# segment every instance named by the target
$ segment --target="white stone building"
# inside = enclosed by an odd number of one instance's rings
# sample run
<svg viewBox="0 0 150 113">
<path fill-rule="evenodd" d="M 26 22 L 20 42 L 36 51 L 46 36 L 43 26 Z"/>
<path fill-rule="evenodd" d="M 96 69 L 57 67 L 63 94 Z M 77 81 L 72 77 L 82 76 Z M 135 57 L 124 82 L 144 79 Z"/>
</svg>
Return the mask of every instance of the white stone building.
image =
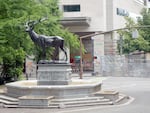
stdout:
<svg viewBox="0 0 150 113">
<path fill-rule="evenodd" d="M 144 2 L 144 0 L 59 0 L 60 9 L 63 11 L 63 17 L 64 17 L 61 22 L 63 26 L 67 28 L 72 32 L 80 36 L 82 36 L 90 34 L 103 32 L 125 27 L 125 21 L 124 16 L 128 16 L 133 18 L 136 20 L 139 16 L 140 18 L 140 13 L 141 9 L 145 7 L 145 3 L 148 3 L 149 0 L 146 1 L 148 2 Z M 89 69 L 94 70 L 94 71 L 99 70 L 100 62 L 100 57 L 104 55 L 112 55 L 116 54 L 117 49 L 116 48 L 116 40 L 118 39 L 118 35 L 114 32 L 111 32 L 103 34 L 94 36 L 90 36 L 86 38 L 83 39 L 83 43 L 85 47 L 87 53 L 83 56 L 83 60 L 85 64 L 90 63 L 87 67 L 85 65 L 85 68 Z M 75 55 L 71 55 L 72 58 Z"/>
</svg>

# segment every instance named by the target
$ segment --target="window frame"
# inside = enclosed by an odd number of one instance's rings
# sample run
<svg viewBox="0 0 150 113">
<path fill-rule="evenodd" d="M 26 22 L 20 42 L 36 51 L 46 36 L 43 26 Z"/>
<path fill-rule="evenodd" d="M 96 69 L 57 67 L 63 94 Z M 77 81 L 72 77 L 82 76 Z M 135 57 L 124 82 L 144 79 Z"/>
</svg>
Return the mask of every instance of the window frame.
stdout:
<svg viewBox="0 0 150 113">
<path fill-rule="evenodd" d="M 81 11 L 81 7 L 80 4 L 76 4 L 72 5 L 63 5 L 63 11 L 66 12 L 80 12 Z"/>
</svg>

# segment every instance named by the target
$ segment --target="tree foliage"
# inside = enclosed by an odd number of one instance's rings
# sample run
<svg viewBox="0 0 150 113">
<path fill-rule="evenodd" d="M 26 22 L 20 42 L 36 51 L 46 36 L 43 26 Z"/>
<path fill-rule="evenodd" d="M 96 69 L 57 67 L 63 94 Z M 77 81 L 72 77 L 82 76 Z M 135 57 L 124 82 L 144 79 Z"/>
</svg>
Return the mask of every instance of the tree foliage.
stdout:
<svg viewBox="0 0 150 113">
<path fill-rule="evenodd" d="M 59 21 L 62 16 L 60 11 L 59 10 L 58 5 L 58 1 L 56 0 L 0 0 L 0 62 L 3 66 L 3 70 L 2 74 L 6 76 L 17 76 L 21 75 L 22 70 L 25 57 L 26 54 L 35 53 L 39 54 L 39 51 L 38 51 L 34 49 L 34 45 L 27 33 L 25 32 L 25 28 L 24 26 L 27 21 L 32 20 L 38 20 L 43 17 L 47 17 L 49 19 L 35 26 L 35 30 L 38 34 L 42 34 L 51 36 L 58 35 L 64 38 L 67 46 L 68 45 L 69 45 L 71 49 L 75 50 L 79 48 L 79 41 L 77 37 L 73 34 L 69 32 L 60 25 Z"/>
<path fill-rule="evenodd" d="M 138 33 L 139 31 L 138 35 L 139 34 L 137 38 L 133 38 L 132 36 L 132 32 L 136 29 L 132 27 L 138 26 L 138 24 L 134 22 L 131 18 L 127 17 L 125 18 L 126 20 L 126 27 L 130 29 L 127 29 L 118 31 L 119 35 L 122 36 L 123 40 L 123 41 L 118 43 L 118 46 L 119 52 L 121 48 L 119 47 L 122 47 L 122 53 L 127 54 L 131 53 L 135 51 L 142 51 L 147 52 L 149 48 L 149 43 L 142 35 L 140 27 L 139 26 Z M 120 39 L 119 41 L 121 41 Z"/>
<path fill-rule="evenodd" d="M 143 18 L 139 19 L 138 23 L 141 27 L 142 26 L 150 25 L 150 10 L 146 9 L 143 9 L 141 13 Z M 140 29 L 140 33 L 143 38 L 148 42 L 149 46 L 148 50 L 146 51 L 150 52 L 150 28 L 149 27 L 147 28 Z"/>
<path fill-rule="evenodd" d="M 7 47 L 9 48 L 5 48 L 5 53 L 3 57 L 3 69 L 2 74 L 8 81 L 11 80 L 12 77 L 14 80 L 17 80 L 22 73 L 23 65 L 24 58 L 25 54 L 22 48 L 16 50 L 11 47 Z"/>
</svg>

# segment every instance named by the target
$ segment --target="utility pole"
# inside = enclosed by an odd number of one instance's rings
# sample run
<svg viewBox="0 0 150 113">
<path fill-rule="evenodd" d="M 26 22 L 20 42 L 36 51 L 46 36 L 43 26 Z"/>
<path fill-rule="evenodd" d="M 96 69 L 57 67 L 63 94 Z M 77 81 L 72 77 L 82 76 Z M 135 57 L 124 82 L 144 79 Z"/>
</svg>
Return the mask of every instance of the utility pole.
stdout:
<svg viewBox="0 0 150 113">
<path fill-rule="evenodd" d="M 82 58 L 83 60 L 82 55 L 82 46 L 83 48 L 82 44 L 83 46 L 82 42 L 82 38 L 80 38 L 80 73 L 79 71 L 80 79 L 84 78 L 83 77 L 83 65 Z"/>
<path fill-rule="evenodd" d="M 122 55 L 123 51 L 123 37 L 124 36 L 120 35 L 120 55 Z"/>
</svg>

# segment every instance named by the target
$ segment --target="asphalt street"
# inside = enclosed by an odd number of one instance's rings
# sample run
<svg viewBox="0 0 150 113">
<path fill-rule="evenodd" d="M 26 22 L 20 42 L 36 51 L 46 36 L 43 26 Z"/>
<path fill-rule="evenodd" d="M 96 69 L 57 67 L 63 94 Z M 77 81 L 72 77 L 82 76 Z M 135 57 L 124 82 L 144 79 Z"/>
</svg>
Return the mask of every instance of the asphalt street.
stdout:
<svg viewBox="0 0 150 113">
<path fill-rule="evenodd" d="M 56 109 L 37 109 L 19 108 L 0 108 L 0 113 L 150 113 L 150 106 L 149 108 L 150 102 L 150 78 L 146 78 L 120 77 L 106 77 L 108 78 L 104 80 L 103 83 L 102 89 L 107 90 L 118 90 L 119 92 L 127 95 L 133 97 L 133 101 L 127 103 L 122 105 L 108 106 L 104 107 L 98 106 L 90 106 L 74 108 Z"/>
</svg>

